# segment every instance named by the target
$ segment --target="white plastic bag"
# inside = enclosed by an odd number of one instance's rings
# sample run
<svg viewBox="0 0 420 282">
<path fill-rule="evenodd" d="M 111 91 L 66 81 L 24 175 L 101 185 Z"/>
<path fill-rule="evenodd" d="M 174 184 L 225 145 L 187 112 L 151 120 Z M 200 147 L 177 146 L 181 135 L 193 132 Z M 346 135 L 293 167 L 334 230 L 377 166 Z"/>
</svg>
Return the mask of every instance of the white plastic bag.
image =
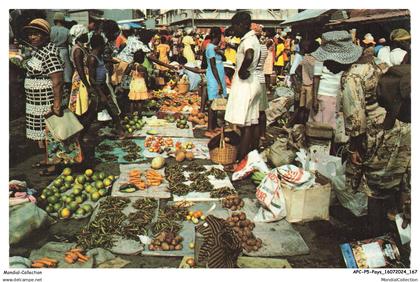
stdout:
<svg viewBox="0 0 420 282">
<path fill-rule="evenodd" d="M 263 159 L 260 155 L 257 150 L 252 150 L 239 164 L 237 170 L 233 173 L 232 177 L 232 181 L 235 181 L 244 179 L 249 176 L 252 172 L 257 170 L 264 173 L 268 173 L 269 169 Z"/>
<path fill-rule="evenodd" d="M 341 158 L 337 157 L 322 152 L 312 153 L 314 152 L 308 153 L 306 150 L 302 149 L 295 154 L 297 155 L 296 160 L 300 162 L 305 170 L 316 171 L 331 180 L 332 186 L 341 205 L 351 211 L 355 216 L 359 217 L 367 214 L 367 197 L 365 193 L 361 192 L 355 192 L 350 188 L 346 188 L 345 163 L 341 164 Z"/>
<path fill-rule="evenodd" d="M 256 197 L 259 202 L 261 206 L 254 218 L 254 222 L 270 222 L 277 221 L 283 219 L 286 215 L 286 208 L 284 195 L 280 185 L 280 180 L 278 177 L 278 169 L 273 169 L 268 173 L 257 188 Z"/>
<path fill-rule="evenodd" d="M 97 117 L 98 121 L 107 121 L 112 120 L 112 117 L 111 117 L 106 109 L 105 109 L 100 112 L 98 112 Z"/>
<path fill-rule="evenodd" d="M 350 211 L 356 216 L 359 217 L 367 214 L 367 205 L 368 201 L 367 197 L 365 193 L 359 191 L 357 192 L 353 191 L 351 187 L 346 187 L 345 164 L 341 164 L 341 158 L 329 155 L 323 155 L 319 157 L 317 164 L 315 162 L 315 167 L 318 172 L 331 180 L 332 186 L 341 205 Z"/>
</svg>

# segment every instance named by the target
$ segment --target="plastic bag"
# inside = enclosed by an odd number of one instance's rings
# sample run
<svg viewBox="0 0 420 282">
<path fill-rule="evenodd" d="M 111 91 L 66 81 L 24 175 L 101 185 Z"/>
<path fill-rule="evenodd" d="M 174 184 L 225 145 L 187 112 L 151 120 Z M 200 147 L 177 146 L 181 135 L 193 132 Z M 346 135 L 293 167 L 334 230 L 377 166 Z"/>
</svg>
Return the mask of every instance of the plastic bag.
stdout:
<svg viewBox="0 0 420 282">
<path fill-rule="evenodd" d="M 351 187 L 346 187 L 345 165 L 336 169 L 336 175 L 331 177 L 332 186 L 336 193 L 338 199 L 342 206 L 346 208 L 352 212 L 355 216 L 359 217 L 367 214 L 367 210 L 368 200 L 367 195 L 363 192 L 358 191 L 358 192 L 353 191 Z"/>
<path fill-rule="evenodd" d="M 14 206 L 9 208 L 9 240 L 11 245 L 16 244 L 29 237 L 31 233 L 39 228 L 52 223 L 53 221 L 44 210 L 39 208 L 34 204 L 29 202 Z"/>
<path fill-rule="evenodd" d="M 350 187 L 346 188 L 345 163 L 341 164 L 341 158 L 329 155 L 321 154 L 317 156 L 316 161 L 313 165 L 318 172 L 331 180 L 332 186 L 341 205 L 350 211 L 356 216 L 359 217 L 367 214 L 367 206 L 368 200 L 366 194 L 360 191 L 356 192 Z"/>
<path fill-rule="evenodd" d="M 241 161 L 232 176 L 232 180 L 235 181 L 244 179 L 249 176 L 252 172 L 256 170 L 260 171 L 264 173 L 268 173 L 269 169 L 263 159 L 260 155 L 257 150 L 253 150 Z"/>
<path fill-rule="evenodd" d="M 257 188 L 256 197 L 260 204 L 262 205 L 255 215 L 254 220 L 256 222 L 270 222 L 277 221 L 283 219 L 286 215 L 286 209 L 285 198 L 282 190 L 280 184 L 280 180 L 278 177 L 278 173 L 277 169 L 273 169 L 268 173 Z"/>
</svg>

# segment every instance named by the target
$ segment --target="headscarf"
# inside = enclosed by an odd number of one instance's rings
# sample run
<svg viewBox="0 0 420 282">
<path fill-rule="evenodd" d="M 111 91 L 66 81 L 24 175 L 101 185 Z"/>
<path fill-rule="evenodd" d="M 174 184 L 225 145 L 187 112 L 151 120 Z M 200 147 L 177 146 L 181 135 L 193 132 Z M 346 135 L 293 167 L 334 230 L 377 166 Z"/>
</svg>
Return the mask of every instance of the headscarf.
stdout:
<svg viewBox="0 0 420 282">
<path fill-rule="evenodd" d="M 72 27 L 69 32 L 69 33 L 72 38 L 72 44 L 75 45 L 76 43 L 77 38 L 84 34 L 88 34 L 88 30 L 86 26 L 79 24 L 77 24 L 73 26 Z"/>
</svg>

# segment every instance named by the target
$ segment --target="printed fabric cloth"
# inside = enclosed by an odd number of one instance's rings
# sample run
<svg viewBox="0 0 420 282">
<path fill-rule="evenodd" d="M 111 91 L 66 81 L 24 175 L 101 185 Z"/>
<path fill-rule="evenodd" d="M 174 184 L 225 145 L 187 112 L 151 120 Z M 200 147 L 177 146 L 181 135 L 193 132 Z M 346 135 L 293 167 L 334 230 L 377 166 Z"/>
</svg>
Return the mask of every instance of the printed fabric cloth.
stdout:
<svg viewBox="0 0 420 282">
<path fill-rule="evenodd" d="M 45 140 L 45 135 L 44 131 L 45 125 L 45 120 L 44 115 L 50 111 L 54 98 L 52 81 L 49 75 L 58 72 L 63 72 L 63 65 L 61 61 L 58 48 L 52 43 L 50 43 L 45 46 L 37 50 L 33 56 L 26 62 L 25 67 L 27 71 L 24 83 L 26 98 L 26 135 L 28 139 L 39 141 L 40 140 Z"/>
<path fill-rule="evenodd" d="M 362 165 L 360 166 L 354 164 L 348 159 L 346 169 L 346 185 L 356 190 L 363 190 L 369 194 L 379 196 L 387 190 L 392 189 L 398 189 L 407 172 L 410 171 L 411 149 L 411 128 L 409 123 L 405 123 L 397 120 L 393 128 L 388 130 L 384 130 L 382 125 L 386 114 L 386 110 L 378 105 L 376 98 L 376 87 L 382 71 L 373 62 L 362 64 L 359 63 L 353 64 L 349 70 L 342 75 L 342 105 L 344 117 L 346 135 L 353 137 L 363 135 L 363 140 Z M 367 187 L 363 186 L 362 178 L 366 178 Z"/>
<path fill-rule="evenodd" d="M 204 242 L 199 251 L 199 261 L 207 261 L 207 268 L 237 268 L 237 260 L 242 249 L 239 239 L 237 238 L 232 229 L 225 220 L 209 215 L 206 218 L 206 222 L 196 227 L 196 231 L 204 236 Z"/>
</svg>

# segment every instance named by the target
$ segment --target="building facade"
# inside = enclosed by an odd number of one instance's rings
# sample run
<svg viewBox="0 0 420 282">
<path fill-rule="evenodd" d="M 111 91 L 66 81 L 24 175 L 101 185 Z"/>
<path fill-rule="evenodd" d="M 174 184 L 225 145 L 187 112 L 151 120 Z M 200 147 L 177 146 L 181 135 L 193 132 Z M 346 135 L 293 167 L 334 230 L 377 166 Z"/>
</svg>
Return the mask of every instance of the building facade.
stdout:
<svg viewBox="0 0 420 282">
<path fill-rule="evenodd" d="M 234 14 L 240 10 L 206 9 L 171 9 L 169 10 L 160 10 L 159 25 L 166 26 L 171 29 L 175 29 L 188 27 L 201 28 L 210 28 L 215 26 L 220 27 L 226 27 L 230 25 L 230 21 Z M 298 13 L 298 9 L 288 9 L 284 10 L 280 9 L 253 9 L 249 10 L 245 10 L 250 12 L 252 17 L 252 21 L 263 25 L 267 28 L 277 28 L 282 21 Z"/>
</svg>

